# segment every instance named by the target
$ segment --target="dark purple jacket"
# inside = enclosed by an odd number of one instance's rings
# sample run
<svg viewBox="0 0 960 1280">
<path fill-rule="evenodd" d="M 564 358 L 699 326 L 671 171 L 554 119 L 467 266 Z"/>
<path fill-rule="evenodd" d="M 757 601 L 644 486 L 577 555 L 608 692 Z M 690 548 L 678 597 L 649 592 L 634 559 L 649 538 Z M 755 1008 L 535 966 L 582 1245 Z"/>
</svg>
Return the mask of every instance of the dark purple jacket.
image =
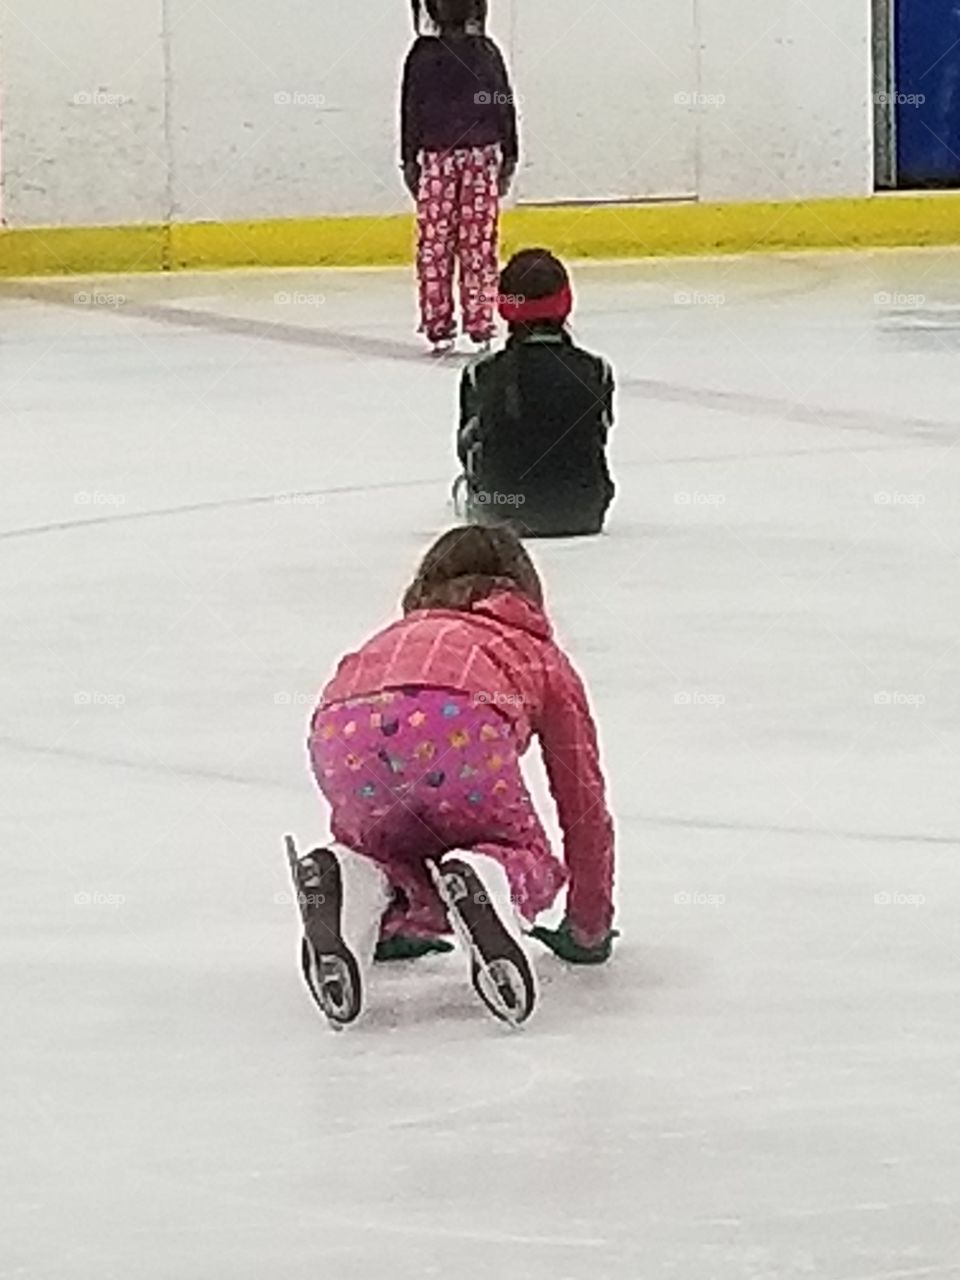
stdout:
<svg viewBox="0 0 960 1280">
<path fill-rule="evenodd" d="M 512 88 L 502 54 L 494 41 L 485 36 L 464 35 L 456 37 L 419 36 L 408 54 L 404 70 L 402 94 L 401 155 L 404 162 L 417 159 L 423 150 L 441 150 L 499 144 L 506 162 L 516 163 L 518 152 L 516 113 Z"/>
</svg>

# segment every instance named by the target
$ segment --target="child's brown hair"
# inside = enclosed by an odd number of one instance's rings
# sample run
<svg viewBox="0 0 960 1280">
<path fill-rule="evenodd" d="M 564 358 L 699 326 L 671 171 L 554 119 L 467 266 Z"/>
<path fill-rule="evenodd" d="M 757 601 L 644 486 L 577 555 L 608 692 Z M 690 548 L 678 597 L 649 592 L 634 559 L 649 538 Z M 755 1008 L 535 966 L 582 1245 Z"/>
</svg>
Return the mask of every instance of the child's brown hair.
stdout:
<svg viewBox="0 0 960 1280">
<path fill-rule="evenodd" d="M 403 599 L 404 614 L 420 609 L 438 608 L 467 610 L 475 603 L 500 590 L 518 591 L 538 607 L 543 607 L 543 588 L 536 568 L 518 537 L 505 527 L 472 524 L 453 528 L 442 534 L 426 552 Z"/>
</svg>

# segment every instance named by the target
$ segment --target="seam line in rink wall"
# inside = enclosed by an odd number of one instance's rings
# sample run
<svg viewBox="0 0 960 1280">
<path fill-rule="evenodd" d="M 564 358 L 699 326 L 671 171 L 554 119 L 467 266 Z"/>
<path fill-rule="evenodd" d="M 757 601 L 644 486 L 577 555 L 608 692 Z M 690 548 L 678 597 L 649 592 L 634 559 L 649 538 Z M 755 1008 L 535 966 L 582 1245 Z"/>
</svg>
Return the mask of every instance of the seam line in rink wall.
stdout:
<svg viewBox="0 0 960 1280">
<path fill-rule="evenodd" d="M 960 244 L 960 193 L 908 194 L 886 193 L 866 198 L 711 205 L 693 202 L 616 205 L 528 206 L 505 211 L 503 222 L 503 249 L 506 254 L 531 243 L 545 243 L 566 258 L 594 259 L 679 255 L 700 255 Z M 279 267 L 382 266 L 407 264 L 413 257 L 414 223 L 409 215 L 394 215 L 224 222 L 160 223 L 111 227 L 37 227 L 0 231 L 0 277 L 149 271 Z"/>
</svg>

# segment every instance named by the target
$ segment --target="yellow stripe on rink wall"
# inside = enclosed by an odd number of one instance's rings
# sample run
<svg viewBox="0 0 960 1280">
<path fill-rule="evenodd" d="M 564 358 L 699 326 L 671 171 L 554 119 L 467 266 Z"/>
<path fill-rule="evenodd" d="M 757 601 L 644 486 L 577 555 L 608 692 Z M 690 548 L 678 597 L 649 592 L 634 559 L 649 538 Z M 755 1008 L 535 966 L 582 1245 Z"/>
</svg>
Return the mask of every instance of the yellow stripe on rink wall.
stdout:
<svg viewBox="0 0 960 1280">
<path fill-rule="evenodd" d="M 884 196 L 864 198 L 772 203 L 712 204 L 658 204 L 635 206 L 560 207 L 520 209 L 507 214 L 504 238 L 509 251 L 524 243 L 544 243 L 566 257 L 603 258 L 718 254 L 811 249 L 837 249 L 960 244 L 960 196 Z"/>
<path fill-rule="evenodd" d="M 171 229 L 171 268 L 177 270 L 250 267 L 371 266 L 399 265 L 411 261 L 414 232 L 412 215 L 392 215 L 270 220 L 233 223 L 200 223 L 173 225 Z"/>
<path fill-rule="evenodd" d="M 503 221 L 503 246 L 506 254 L 521 246 L 544 245 L 569 258 L 629 258 L 672 255 L 697 255 L 813 249 L 846 249 L 960 244 L 960 195 L 937 193 L 913 195 L 887 194 L 867 198 L 736 204 L 663 203 L 639 205 L 531 206 L 506 210 Z M 0 275 L 7 277 L 257 267 L 383 266 L 409 263 L 412 257 L 414 230 L 411 214 L 398 215 L 80 228 L 26 228 L 0 231 Z"/>
<path fill-rule="evenodd" d="M 117 227 L 74 227 L 6 229 L 0 230 L 0 276 L 15 277 L 76 274 L 95 274 L 103 272 L 161 271 L 167 266 L 167 227 L 143 224 Z"/>
</svg>

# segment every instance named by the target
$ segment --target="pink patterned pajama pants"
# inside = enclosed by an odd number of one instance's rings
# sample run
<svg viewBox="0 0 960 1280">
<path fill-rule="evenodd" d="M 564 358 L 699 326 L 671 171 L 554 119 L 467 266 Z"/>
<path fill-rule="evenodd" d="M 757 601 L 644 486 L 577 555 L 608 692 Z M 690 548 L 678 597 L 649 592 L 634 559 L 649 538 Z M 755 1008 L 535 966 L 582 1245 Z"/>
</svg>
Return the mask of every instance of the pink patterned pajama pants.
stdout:
<svg viewBox="0 0 960 1280">
<path fill-rule="evenodd" d="M 492 336 L 498 285 L 498 248 L 500 151 L 496 145 L 423 153 L 417 216 L 418 232 L 417 268 L 422 331 L 432 341 L 455 336 L 457 330 L 454 291 L 454 271 L 458 264 L 462 327 L 470 336 L 482 339 Z"/>
<path fill-rule="evenodd" d="M 334 838 L 382 866 L 394 890 L 394 900 L 383 921 L 382 936 L 432 936 L 449 932 L 449 922 L 424 862 L 454 848 L 469 848 L 498 860 L 506 872 L 517 909 L 529 921 L 552 904 L 567 878 L 566 870 L 554 856 L 523 780 L 511 723 L 492 707 L 475 704 L 467 694 L 420 688 L 388 691 L 326 707 L 315 715 L 310 742 L 311 761 L 320 788 L 331 805 Z"/>
</svg>

